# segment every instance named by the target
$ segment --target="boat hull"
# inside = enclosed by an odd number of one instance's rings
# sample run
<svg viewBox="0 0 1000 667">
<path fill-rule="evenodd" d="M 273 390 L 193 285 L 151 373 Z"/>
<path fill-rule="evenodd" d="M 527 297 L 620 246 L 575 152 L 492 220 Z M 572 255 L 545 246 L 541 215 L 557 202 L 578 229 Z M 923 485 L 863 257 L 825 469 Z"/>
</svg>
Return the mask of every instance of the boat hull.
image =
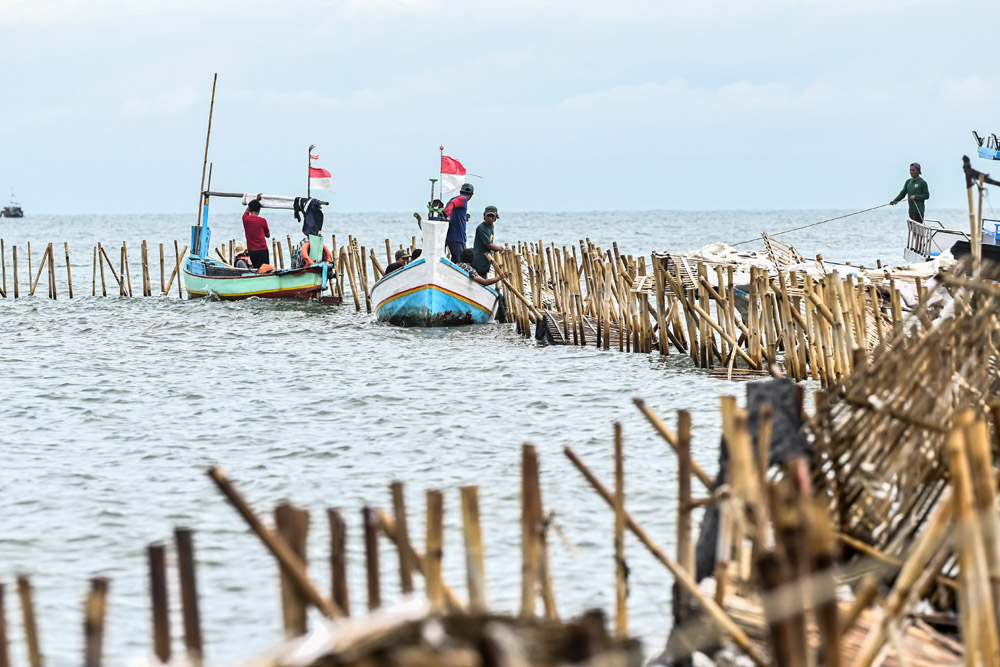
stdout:
<svg viewBox="0 0 1000 667">
<path fill-rule="evenodd" d="M 227 276 L 207 275 L 205 263 L 189 259 L 185 264 L 184 273 L 185 286 L 189 299 L 203 298 L 211 296 L 224 300 L 238 300 L 252 297 L 265 298 L 288 298 L 307 299 L 316 297 L 323 288 L 325 274 L 323 265 L 314 265 L 308 268 L 293 271 L 289 270 L 260 274 L 247 273 Z"/>
<path fill-rule="evenodd" d="M 477 283 L 462 269 L 443 257 L 433 259 L 423 258 L 386 276 L 372 287 L 371 293 L 377 320 L 401 326 L 437 327 L 488 323 L 494 318 L 500 295 L 495 290 Z"/>
</svg>

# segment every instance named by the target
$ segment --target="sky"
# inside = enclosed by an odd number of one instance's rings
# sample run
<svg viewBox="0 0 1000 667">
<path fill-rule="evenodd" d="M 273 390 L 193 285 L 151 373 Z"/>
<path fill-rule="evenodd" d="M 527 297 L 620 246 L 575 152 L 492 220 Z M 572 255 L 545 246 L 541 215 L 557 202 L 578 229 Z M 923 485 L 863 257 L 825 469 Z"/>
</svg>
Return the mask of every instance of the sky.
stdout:
<svg viewBox="0 0 1000 667">
<path fill-rule="evenodd" d="M 208 157 L 213 190 L 305 195 L 308 146 L 333 176 L 333 189 L 316 193 L 331 201 L 334 211 L 413 211 L 427 202 L 430 178 L 438 176 L 440 147 L 467 167 L 480 200 L 514 211 L 830 209 L 854 211 L 885 203 L 900 190 L 910 162 L 920 161 L 931 191 L 930 209 L 966 206 L 960 157 L 970 154 L 976 167 L 989 172 L 993 163 L 978 159 L 971 131 L 1000 133 L 1000 74 L 993 30 L 1000 16 L 997 0 L 698 0 L 503 0 L 265 0 L 0 0 L 0 203 L 14 195 L 28 213 L 76 214 L 187 213 L 197 210 L 214 73 L 218 73 Z"/>
</svg>

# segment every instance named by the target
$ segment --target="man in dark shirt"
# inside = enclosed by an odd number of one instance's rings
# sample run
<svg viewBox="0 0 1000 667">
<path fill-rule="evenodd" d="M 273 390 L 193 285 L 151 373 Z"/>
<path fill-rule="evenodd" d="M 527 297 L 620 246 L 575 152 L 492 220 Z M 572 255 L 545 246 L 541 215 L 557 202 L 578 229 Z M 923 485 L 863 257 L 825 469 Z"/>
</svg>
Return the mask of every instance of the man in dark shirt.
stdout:
<svg viewBox="0 0 1000 667">
<path fill-rule="evenodd" d="M 383 276 L 387 275 L 403 267 L 409 262 L 410 258 L 409 252 L 405 249 L 398 249 L 395 254 L 395 262 L 388 265 L 385 269 Z"/>
<path fill-rule="evenodd" d="M 909 168 L 910 178 L 905 182 L 902 189 L 889 204 L 894 205 L 905 198 L 908 200 L 908 210 L 909 218 L 917 222 L 924 222 L 925 202 L 930 197 L 928 183 L 921 176 L 921 168 L 919 163 L 913 162 Z"/>
<path fill-rule="evenodd" d="M 507 252 L 511 250 L 494 243 L 494 224 L 499 217 L 497 206 L 490 205 L 485 208 L 484 212 L 483 221 L 477 228 L 474 243 L 472 265 L 479 276 L 485 278 L 490 268 L 490 263 L 486 253 L 491 251 L 496 252 Z"/>
<path fill-rule="evenodd" d="M 270 263 L 267 240 L 270 236 L 268 224 L 266 219 L 260 216 L 262 195 L 258 194 L 257 198 L 249 202 L 247 210 L 243 215 L 242 219 L 247 241 L 247 247 L 252 264 L 258 268 Z"/>
<path fill-rule="evenodd" d="M 461 257 L 466 247 L 466 225 L 468 218 L 468 201 L 474 196 L 474 187 L 470 183 L 466 183 L 461 186 L 459 195 L 450 199 L 444 210 L 445 217 L 449 220 L 449 224 L 446 241 L 453 262 L 457 263 L 461 261 Z"/>
</svg>

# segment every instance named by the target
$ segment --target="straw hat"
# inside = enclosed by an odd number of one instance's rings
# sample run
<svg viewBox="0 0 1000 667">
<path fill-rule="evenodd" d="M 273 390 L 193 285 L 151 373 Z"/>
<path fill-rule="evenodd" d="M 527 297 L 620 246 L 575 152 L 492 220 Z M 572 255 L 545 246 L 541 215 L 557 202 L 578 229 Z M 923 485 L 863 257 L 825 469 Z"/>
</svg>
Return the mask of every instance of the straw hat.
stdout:
<svg viewBox="0 0 1000 667">
<path fill-rule="evenodd" d="M 234 256 L 237 256 L 246 252 L 246 246 L 241 242 L 237 242 L 234 246 Z"/>
</svg>

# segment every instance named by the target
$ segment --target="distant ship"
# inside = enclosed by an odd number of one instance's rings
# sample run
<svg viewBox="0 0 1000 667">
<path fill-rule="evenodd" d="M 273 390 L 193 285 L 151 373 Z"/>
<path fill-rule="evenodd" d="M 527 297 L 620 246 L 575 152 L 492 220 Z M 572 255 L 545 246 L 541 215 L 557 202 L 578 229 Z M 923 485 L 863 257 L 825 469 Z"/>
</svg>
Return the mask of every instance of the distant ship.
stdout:
<svg viewBox="0 0 1000 667">
<path fill-rule="evenodd" d="M 12 192 L 10 204 L 0 209 L 0 217 L 15 218 L 23 218 L 24 214 L 20 205 L 14 201 Z"/>
</svg>

